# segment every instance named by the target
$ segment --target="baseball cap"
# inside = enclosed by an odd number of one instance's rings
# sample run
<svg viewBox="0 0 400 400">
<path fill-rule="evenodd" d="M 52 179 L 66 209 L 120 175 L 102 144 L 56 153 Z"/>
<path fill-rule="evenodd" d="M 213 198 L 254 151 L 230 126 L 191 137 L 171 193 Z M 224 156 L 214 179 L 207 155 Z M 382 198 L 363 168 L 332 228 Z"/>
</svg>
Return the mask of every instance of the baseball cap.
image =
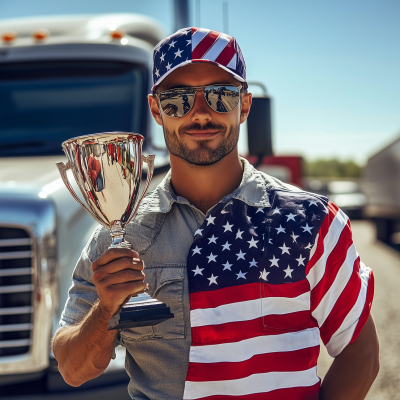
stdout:
<svg viewBox="0 0 400 400">
<path fill-rule="evenodd" d="M 180 30 L 169 36 L 156 45 L 153 54 L 153 80 L 154 84 L 151 90 L 154 93 L 158 85 L 171 73 L 179 68 L 192 63 L 209 63 L 218 66 L 227 72 L 247 87 L 245 62 L 240 48 L 235 38 L 227 34 L 212 30 L 194 27 L 189 27 Z"/>
</svg>

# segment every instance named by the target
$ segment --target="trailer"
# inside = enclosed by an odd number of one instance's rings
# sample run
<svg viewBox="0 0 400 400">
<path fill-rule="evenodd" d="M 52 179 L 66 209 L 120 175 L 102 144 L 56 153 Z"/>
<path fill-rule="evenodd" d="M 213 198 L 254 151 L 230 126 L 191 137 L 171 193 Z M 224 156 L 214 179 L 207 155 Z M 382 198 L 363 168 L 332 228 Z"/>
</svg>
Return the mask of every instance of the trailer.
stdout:
<svg viewBox="0 0 400 400">
<path fill-rule="evenodd" d="M 368 201 L 365 211 L 365 216 L 371 219 L 376 224 L 376 234 L 378 239 L 389 244 L 400 244 L 398 232 L 400 232 L 400 137 L 393 142 L 369 158 L 365 170 L 365 185 Z"/>
</svg>

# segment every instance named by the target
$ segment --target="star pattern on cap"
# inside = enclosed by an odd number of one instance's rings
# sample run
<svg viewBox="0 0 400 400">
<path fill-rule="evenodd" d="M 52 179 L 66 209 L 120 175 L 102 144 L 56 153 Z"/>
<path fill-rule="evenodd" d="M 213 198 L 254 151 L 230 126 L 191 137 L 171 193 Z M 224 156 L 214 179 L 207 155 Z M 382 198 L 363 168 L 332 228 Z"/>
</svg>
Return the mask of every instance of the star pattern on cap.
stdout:
<svg viewBox="0 0 400 400">
<path fill-rule="evenodd" d="M 177 42 L 173 40 L 173 42 L 172 40 L 169 44 L 169 48 L 174 47 L 176 43 Z"/>
<path fill-rule="evenodd" d="M 163 40 L 155 47 L 153 55 L 153 77 L 154 85 L 151 92 L 154 93 L 155 87 L 168 75 L 170 71 L 180 66 L 187 61 L 191 61 L 197 59 L 202 59 L 206 62 L 215 62 L 241 82 L 246 80 L 246 70 L 244 58 L 237 41 L 232 37 L 226 34 L 219 33 L 217 37 L 223 36 L 223 40 L 214 40 L 215 31 L 203 29 L 198 33 L 199 28 L 193 27 L 181 29 Z M 198 46 L 200 36 L 202 44 L 209 43 L 209 45 Z M 244 83 L 244 87 L 248 84 Z"/>
<path fill-rule="evenodd" d="M 183 51 L 182 52 L 179 48 L 176 53 L 173 54 L 175 54 L 175 58 L 178 57 L 183 57 L 181 55 Z"/>
</svg>

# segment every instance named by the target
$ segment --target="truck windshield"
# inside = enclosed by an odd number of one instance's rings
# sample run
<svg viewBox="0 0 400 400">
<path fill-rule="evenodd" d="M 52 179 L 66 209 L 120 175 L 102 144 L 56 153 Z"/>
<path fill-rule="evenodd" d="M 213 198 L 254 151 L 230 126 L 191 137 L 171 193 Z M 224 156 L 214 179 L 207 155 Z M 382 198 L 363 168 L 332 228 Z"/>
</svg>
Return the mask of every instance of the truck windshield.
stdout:
<svg viewBox="0 0 400 400">
<path fill-rule="evenodd" d="M 52 155 L 63 154 L 60 143 L 72 137 L 100 132 L 113 131 L 142 132 L 144 121 L 142 110 L 146 100 L 145 69 L 128 63 L 101 61 L 55 61 L 53 62 L 17 63 L 0 65 L 0 157 Z"/>
</svg>

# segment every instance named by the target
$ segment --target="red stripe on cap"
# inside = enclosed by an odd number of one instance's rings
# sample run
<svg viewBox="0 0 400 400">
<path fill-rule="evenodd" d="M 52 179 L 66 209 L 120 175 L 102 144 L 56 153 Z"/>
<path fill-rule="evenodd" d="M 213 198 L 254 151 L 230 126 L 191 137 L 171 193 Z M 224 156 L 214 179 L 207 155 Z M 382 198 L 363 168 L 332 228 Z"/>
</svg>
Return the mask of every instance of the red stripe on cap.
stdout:
<svg viewBox="0 0 400 400">
<path fill-rule="evenodd" d="M 222 51 L 215 61 L 216 62 L 225 66 L 227 66 L 231 60 L 237 52 L 235 48 L 234 47 L 234 39 L 232 38 L 225 48 Z"/>
<path fill-rule="evenodd" d="M 193 51 L 192 54 L 192 59 L 201 59 L 212 46 L 214 43 L 218 38 L 220 34 L 219 32 L 215 31 L 210 31 L 200 42 Z"/>
</svg>

